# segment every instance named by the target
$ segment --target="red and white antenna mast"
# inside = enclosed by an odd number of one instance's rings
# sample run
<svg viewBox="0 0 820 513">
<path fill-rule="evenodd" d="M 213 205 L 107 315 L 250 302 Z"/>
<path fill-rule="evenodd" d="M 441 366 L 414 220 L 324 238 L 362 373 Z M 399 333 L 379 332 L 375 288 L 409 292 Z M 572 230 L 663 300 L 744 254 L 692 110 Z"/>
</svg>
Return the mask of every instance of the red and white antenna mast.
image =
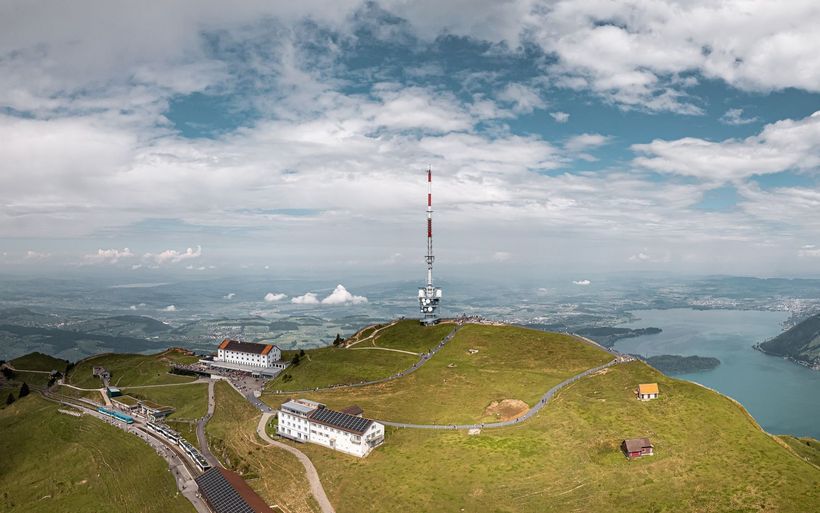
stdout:
<svg viewBox="0 0 820 513">
<path fill-rule="evenodd" d="M 432 229 L 432 175 L 431 168 L 428 167 L 427 174 L 428 189 L 427 200 L 427 253 L 425 259 L 427 266 L 427 279 L 426 286 L 419 289 L 419 299 L 420 311 L 422 315 L 422 323 L 427 324 L 433 324 L 439 321 L 436 313 L 442 293 L 441 289 L 433 286 L 432 270 L 435 258 L 433 254 Z"/>
</svg>

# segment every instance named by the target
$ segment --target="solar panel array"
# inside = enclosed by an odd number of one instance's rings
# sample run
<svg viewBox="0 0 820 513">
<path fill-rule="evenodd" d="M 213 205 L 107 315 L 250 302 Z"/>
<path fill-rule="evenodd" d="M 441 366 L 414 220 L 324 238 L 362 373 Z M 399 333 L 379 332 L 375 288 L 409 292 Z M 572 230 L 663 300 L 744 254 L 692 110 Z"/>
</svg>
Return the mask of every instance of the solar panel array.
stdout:
<svg viewBox="0 0 820 513">
<path fill-rule="evenodd" d="M 326 408 L 315 410 L 310 416 L 311 420 L 333 427 L 344 430 L 360 434 L 365 432 L 372 422 L 370 419 L 363 418 L 332 410 Z"/>
<path fill-rule="evenodd" d="M 195 479 L 201 493 L 215 513 L 255 513 L 254 509 L 246 503 L 238 492 L 227 480 L 219 470 L 218 468 L 213 468 Z"/>
</svg>

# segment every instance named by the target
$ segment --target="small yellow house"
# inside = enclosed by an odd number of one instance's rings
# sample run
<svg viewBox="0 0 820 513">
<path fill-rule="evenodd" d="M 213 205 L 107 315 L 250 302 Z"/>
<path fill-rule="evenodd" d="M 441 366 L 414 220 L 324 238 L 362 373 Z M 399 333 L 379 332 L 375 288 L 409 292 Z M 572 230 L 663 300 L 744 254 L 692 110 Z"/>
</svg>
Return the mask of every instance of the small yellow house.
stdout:
<svg viewBox="0 0 820 513">
<path fill-rule="evenodd" d="M 657 398 L 659 394 L 659 388 L 657 383 L 650 383 L 646 384 L 639 384 L 638 389 L 638 400 L 649 400 Z"/>
</svg>

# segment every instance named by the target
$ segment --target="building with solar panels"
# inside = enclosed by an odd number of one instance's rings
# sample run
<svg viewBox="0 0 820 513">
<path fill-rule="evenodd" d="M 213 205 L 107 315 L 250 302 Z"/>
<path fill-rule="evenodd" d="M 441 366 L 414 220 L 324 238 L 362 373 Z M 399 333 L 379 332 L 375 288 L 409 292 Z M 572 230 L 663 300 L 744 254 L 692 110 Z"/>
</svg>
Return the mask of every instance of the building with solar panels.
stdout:
<svg viewBox="0 0 820 513">
<path fill-rule="evenodd" d="M 312 442 L 345 453 L 359 457 L 367 456 L 372 450 L 384 442 L 384 426 L 376 421 L 348 413 L 332 410 L 317 402 L 304 399 L 298 399 L 284 402 L 277 413 L 278 421 L 277 434 L 301 442 Z"/>
<path fill-rule="evenodd" d="M 235 473 L 220 467 L 214 467 L 195 479 L 199 489 L 199 493 L 213 513 L 274 513 L 279 510 L 273 509 L 255 492 L 251 488 L 242 477 Z"/>
</svg>

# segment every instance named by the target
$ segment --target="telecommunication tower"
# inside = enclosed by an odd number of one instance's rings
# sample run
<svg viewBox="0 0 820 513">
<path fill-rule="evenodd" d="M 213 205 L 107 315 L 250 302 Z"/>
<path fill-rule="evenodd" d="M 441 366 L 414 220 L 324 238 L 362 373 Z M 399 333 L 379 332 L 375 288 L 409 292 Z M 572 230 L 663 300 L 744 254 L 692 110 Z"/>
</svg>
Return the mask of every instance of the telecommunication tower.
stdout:
<svg viewBox="0 0 820 513">
<path fill-rule="evenodd" d="M 433 286 L 433 281 L 432 274 L 434 258 L 432 240 L 432 175 L 431 168 L 428 168 L 427 173 L 428 190 L 427 201 L 427 254 L 425 258 L 427 265 L 427 279 L 426 286 L 420 288 L 418 293 L 420 312 L 422 316 L 421 321 L 424 324 L 436 324 L 439 320 L 437 312 L 442 293 L 441 289 Z"/>
</svg>

